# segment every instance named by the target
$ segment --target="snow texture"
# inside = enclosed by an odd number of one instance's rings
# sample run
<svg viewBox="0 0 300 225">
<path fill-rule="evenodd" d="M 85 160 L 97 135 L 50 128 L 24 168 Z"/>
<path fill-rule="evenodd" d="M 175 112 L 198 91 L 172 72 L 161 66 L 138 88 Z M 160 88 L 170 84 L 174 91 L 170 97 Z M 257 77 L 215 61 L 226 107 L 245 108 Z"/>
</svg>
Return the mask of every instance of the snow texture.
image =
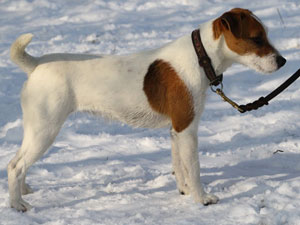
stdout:
<svg viewBox="0 0 300 225">
<path fill-rule="evenodd" d="M 221 225 L 250 224 L 269 225 L 300 225 L 300 81 L 296 82 L 267 106 L 255 112 L 240 114 L 209 90 L 206 108 L 199 127 L 199 153 L 201 165 L 201 175 L 207 191 L 215 194 L 222 200 L 216 205 L 204 206 L 194 203 L 190 196 L 179 195 L 172 172 L 171 163 L 169 130 L 133 129 L 123 124 L 108 121 L 81 113 L 76 113 L 68 119 L 51 149 L 30 169 L 27 180 L 36 192 L 25 197 L 35 208 L 26 213 L 20 213 L 9 207 L 6 166 L 19 148 L 22 138 L 22 114 L 19 100 L 21 88 L 27 77 L 9 59 L 9 46 L 20 34 L 30 32 L 36 35 L 28 48 L 29 53 L 37 56 L 48 53 L 57 52 L 125 54 L 158 47 L 190 32 L 203 22 L 216 17 L 234 7 L 248 8 L 261 18 L 268 28 L 270 39 L 288 61 L 282 69 L 268 76 L 260 75 L 240 65 L 234 65 L 225 73 L 224 84 L 226 94 L 240 103 L 247 103 L 267 94 L 299 68 L 300 52 L 300 2 L 296 0 L 254 0 L 250 1 L 234 0 L 122 0 L 118 1 L 102 0 L 1 0 L 0 7 L 0 225 L 34 225 L 38 224 L 57 225 L 78 224 L 132 225 L 136 224 Z"/>
</svg>

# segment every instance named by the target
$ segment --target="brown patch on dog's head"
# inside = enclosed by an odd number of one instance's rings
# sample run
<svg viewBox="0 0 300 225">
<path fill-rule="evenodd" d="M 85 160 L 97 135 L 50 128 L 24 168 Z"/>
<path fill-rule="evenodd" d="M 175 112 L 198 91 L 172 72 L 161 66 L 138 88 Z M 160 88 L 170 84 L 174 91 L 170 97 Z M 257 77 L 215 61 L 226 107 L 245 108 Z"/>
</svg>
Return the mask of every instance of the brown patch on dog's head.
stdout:
<svg viewBox="0 0 300 225">
<path fill-rule="evenodd" d="M 148 70 L 144 79 L 144 85 L 143 89 L 147 97 L 149 103 L 153 110 L 159 113 L 169 116 L 172 122 L 172 125 L 175 131 L 180 132 L 189 126 L 189 124 L 193 121 L 194 117 L 193 104 L 193 100 L 191 95 L 183 81 L 180 78 L 173 67 L 169 63 L 162 60 L 156 60 L 149 66 Z"/>
<path fill-rule="evenodd" d="M 230 11 L 225 13 L 220 17 L 213 21 L 213 31 L 214 39 L 217 39 L 223 34 L 227 45 L 230 49 L 240 55 L 244 55 L 248 53 L 254 53 L 261 57 L 276 52 L 273 46 L 269 43 L 266 32 L 263 25 L 253 13 L 247 9 L 235 8 Z"/>
</svg>

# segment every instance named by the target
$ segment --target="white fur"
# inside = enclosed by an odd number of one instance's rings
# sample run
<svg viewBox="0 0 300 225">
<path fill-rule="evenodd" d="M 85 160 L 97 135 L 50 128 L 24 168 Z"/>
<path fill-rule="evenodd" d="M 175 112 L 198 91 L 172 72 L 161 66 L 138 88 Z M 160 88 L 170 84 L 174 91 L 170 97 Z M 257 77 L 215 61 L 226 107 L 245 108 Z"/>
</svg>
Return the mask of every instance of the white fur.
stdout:
<svg viewBox="0 0 300 225">
<path fill-rule="evenodd" d="M 246 65 L 251 68 L 261 73 L 271 73 L 277 70 L 278 68 L 276 60 L 277 53 L 276 55 L 274 52 L 263 57 L 259 57 L 255 54 L 250 54 L 246 56 L 240 58 L 240 63 Z"/>
<path fill-rule="evenodd" d="M 191 124 L 182 133 L 171 129 L 172 143 L 172 160 L 177 182 L 178 189 L 186 194 L 190 193 L 196 202 L 200 202 L 204 204 L 216 203 L 219 198 L 205 192 L 200 181 L 200 169 L 198 155 L 197 130 L 200 116 L 204 108 L 205 96 L 208 85 L 208 81 L 204 72 L 199 66 L 197 57 L 192 44 L 190 34 L 183 37 L 159 49 L 125 56 L 103 56 L 76 54 L 51 54 L 36 58 L 28 55 L 24 50 L 33 36 L 29 34 L 21 36 L 11 47 L 11 58 L 16 63 L 28 74 L 28 78 L 23 87 L 21 100 L 23 113 L 24 129 L 24 138 L 20 149 L 8 166 L 8 180 L 11 206 L 21 211 L 26 211 L 32 207 L 22 199 L 21 195 L 31 193 L 31 189 L 25 182 L 26 172 L 31 165 L 41 157 L 46 150 L 50 147 L 64 122 L 69 114 L 75 111 L 84 111 L 118 120 L 136 127 L 162 127 L 170 125 L 170 118 L 156 112 L 151 108 L 143 91 L 143 85 L 144 77 L 147 72 L 149 65 L 157 59 L 161 59 L 169 63 L 176 71 L 179 76 L 185 83 L 193 98 L 195 117 Z M 228 49 L 223 36 L 217 40 L 213 40 L 212 23 L 211 21 L 200 26 L 202 40 L 208 54 L 212 60 L 213 65 L 218 74 L 222 73 L 236 60 L 236 56 Z M 250 65 L 249 59 L 243 61 Z"/>
</svg>

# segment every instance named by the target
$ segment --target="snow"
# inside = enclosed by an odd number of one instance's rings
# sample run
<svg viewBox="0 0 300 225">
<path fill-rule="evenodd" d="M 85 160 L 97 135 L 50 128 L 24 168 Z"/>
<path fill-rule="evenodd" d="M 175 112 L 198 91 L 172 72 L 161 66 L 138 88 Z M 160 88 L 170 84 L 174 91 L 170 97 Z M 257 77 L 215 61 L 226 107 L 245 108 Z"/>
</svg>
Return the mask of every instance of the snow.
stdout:
<svg viewBox="0 0 300 225">
<path fill-rule="evenodd" d="M 65 52 L 125 54 L 158 47 L 192 31 L 198 24 L 218 16 L 233 7 L 248 8 L 261 18 L 268 28 L 270 38 L 274 44 L 289 61 L 280 71 L 268 76 L 263 76 L 237 64 L 226 72 L 224 80 L 225 93 L 240 103 L 247 103 L 267 94 L 299 68 L 300 52 L 300 3 L 296 0 L 256 0 L 250 1 L 230 0 L 226 1 L 216 0 L 122 0 L 118 1 L 100 0 L 79 0 L 75 1 L 45 0 L 1 0 L 0 7 L 0 225 L 22 225 L 111 224 L 172 224 L 189 225 L 194 224 L 209 225 L 258 224 L 263 225 L 300 224 L 300 119 L 300 91 L 299 80 L 261 110 L 241 115 L 209 90 L 207 104 L 199 128 L 199 153 L 201 165 L 201 176 L 207 191 L 214 193 L 221 199 L 219 203 L 207 207 L 194 203 L 190 196 L 181 196 L 176 189 L 175 179 L 172 174 L 169 130 L 132 129 L 126 125 L 79 113 L 70 116 L 50 150 L 30 169 L 27 180 L 36 192 L 25 197 L 34 207 L 30 212 L 20 213 L 9 207 L 6 166 L 19 148 L 22 138 L 22 115 L 19 100 L 21 89 L 26 77 L 9 59 L 9 46 L 22 33 L 32 32 L 35 36 L 27 50 L 35 56 L 54 52 Z"/>
</svg>

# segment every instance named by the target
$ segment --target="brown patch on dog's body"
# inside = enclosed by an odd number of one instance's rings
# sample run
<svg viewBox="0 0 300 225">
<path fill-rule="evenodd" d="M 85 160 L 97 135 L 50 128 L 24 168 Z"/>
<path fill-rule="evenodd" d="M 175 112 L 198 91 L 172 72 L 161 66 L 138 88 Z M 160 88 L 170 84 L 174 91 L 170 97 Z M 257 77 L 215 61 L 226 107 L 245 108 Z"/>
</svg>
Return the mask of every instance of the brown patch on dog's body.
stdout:
<svg viewBox="0 0 300 225">
<path fill-rule="evenodd" d="M 230 49 L 240 55 L 245 55 L 249 53 L 254 53 L 261 57 L 265 56 L 276 51 L 273 46 L 269 43 L 266 32 L 263 26 L 256 18 L 251 11 L 245 9 L 235 8 L 230 11 L 225 13 L 220 17 L 213 21 L 213 35 L 215 40 L 219 38 L 223 34 L 227 45 Z"/>
<path fill-rule="evenodd" d="M 174 69 L 169 63 L 162 60 L 156 60 L 149 66 L 148 70 L 144 79 L 144 85 L 143 89 L 147 97 L 149 103 L 153 110 L 159 113 L 169 116 L 172 122 L 172 125 L 176 132 L 180 132 L 186 128 L 187 128 L 194 118 L 193 101 L 192 97 L 185 84 L 180 78 Z"/>
</svg>

